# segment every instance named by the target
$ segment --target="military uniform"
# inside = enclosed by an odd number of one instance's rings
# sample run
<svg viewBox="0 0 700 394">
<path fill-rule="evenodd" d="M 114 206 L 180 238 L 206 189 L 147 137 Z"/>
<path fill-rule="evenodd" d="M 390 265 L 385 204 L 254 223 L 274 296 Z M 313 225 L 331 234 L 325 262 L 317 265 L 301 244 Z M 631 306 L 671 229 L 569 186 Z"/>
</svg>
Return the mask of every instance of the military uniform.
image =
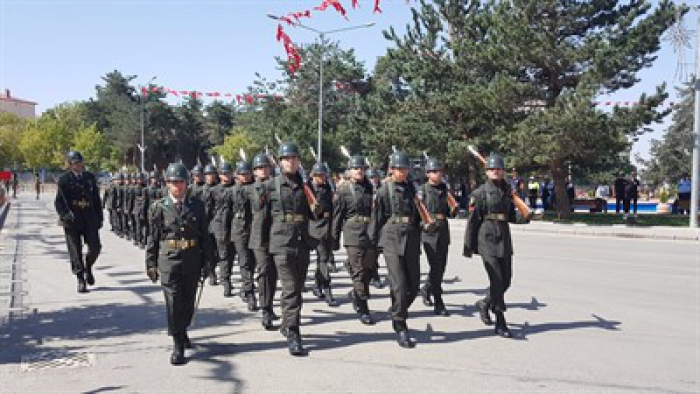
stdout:
<svg viewBox="0 0 700 394">
<path fill-rule="evenodd" d="M 432 305 L 431 296 L 434 297 L 434 314 L 446 316 L 449 314 L 446 309 L 442 297 L 443 292 L 442 283 L 446 267 L 450 241 L 450 235 L 448 218 L 453 218 L 457 212 L 451 209 L 448 203 L 448 195 L 449 191 L 445 183 L 433 184 L 427 182 L 419 187 L 419 197 L 424 203 L 435 224 L 429 229 L 424 226 L 421 235 L 424 250 L 426 254 L 430 268 L 427 282 L 422 289 L 425 305 Z M 429 159 L 426 165 L 426 171 L 443 171 L 442 163 L 435 159 Z"/>
<path fill-rule="evenodd" d="M 130 179 L 131 181 L 125 190 L 125 196 L 124 194 L 125 204 L 124 203 L 125 210 L 125 214 L 128 223 L 128 227 L 127 240 L 130 240 L 135 243 L 136 241 L 136 221 L 134 217 L 134 212 L 136 181 L 136 174 L 131 174 Z"/>
<path fill-rule="evenodd" d="M 197 180 L 197 177 L 201 176 L 203 170 L 200 165 L 196 165 L 191 172 L 193 179 L 188 189 L 188 195 L 192 197 L 201 198 L 201 194 L 202 194 L 205 183 L 202 181 Z"/>
<path fill-rule="evenodd" d="M 277 285 L 278 273 L 272 256 L 269 252 L 270 228 L 272 218 L 268 209 L 269 194 L 266 188 L 267 178 L 257 178 L 254 183 L 247 185 L 243 188 L 243 203 L 244 215 L 250 215 L 251 221 L 247 247 L 252 251 L 255 264 L 256 280 L 258 285 L 259 299 L 259 304 L 262 311 L 262 324 L 265 329 L 269 330 L 273 328 L 272 321 L 274 316 L 273 309 L 273 303 Z M 253 158 L 253 169 L 269 167 L 270 163 L 267 155 L 260 153 Z"/>
<path fill-rule="evenodd" d="M 55 200 L 55 208 L 63 227 L 70 259 L 72 272 L 78 277 L 78 292 L 87 292 L 87 285 L 94 285 L 94 278 L 92 270 L 101 250 L 99 231 L 103 223 L 103 213 L 98 184 L 94 175 L 89 172 L 76 173 L 69 171 L 59 177 L 57 184 L 57 192 Z M 68 154 L 68 163 L 82 163 L 83 159 L 81 154 L 73 151 Z M 88 250 L 83 260 L 83 242 L 87 243 Z"/>
<path fill-rule="evenodd" d="M 333 263 L 333 239 L 331 233 L 334 194 L 330 185 L 327 181 L 322 184 L 316 184 L 313 180 L 309 180 L 309 185 L 315 196 L 320 207 L 318 212 L 320 216 L 316 219 L 312 219 L 309 224 L 309 231 L 313 238 L 319 239 L 319 243 L 316 249 L 317 255 L 317 261 L 315 275 L 315 283 L 314 294 L 318 297 L 326 300 L 330 307 L 337 305 L 332 294 L 331 287 L 331 283 L 330 268 Z M 318 163 L 312 168 L 312 176 L 318 174 L 328 175 L 324 164 Z"/>
<path fill-rule="evenodd" d="M 195 190 L 195 195 L 199 194 L 199 197 L 204 204 L 205 210 L 205 215 L 207 219 L 207 223 L 211 223 L 214 218 L 216 212 L 217 200 L 218 196 L 217 191 L 218 182 L 214 181 L 207 181 L 202 187 Z M 212 165 L 210 164 L 206 166 L 204 171 L 205 175 L 216 175 L 218 170 Z M 218 285 L 217 275 L 215 269 L 212 269 L 209 279 L 211 285 Z M 208 229 L 211 239 L 211 244 L 216 246 L 215 235 Z M 217 256 L 215 261 L 218 262 L 218 251 L 214 251 Z"/>
<path fill-rule="evenodd" d="M 148 202 L 148 196 L 145 183 L 145 178 L 144 174 L 137 174 L 137 183 L 133 189 L 133 198 L 134 200 L 132 210 L 132 216 L 134 219 L 135 228 L 134 235 L 135 235 L 134 242 L 135 245 L 140 247 L 145 248 L 147 235 L 145 231 L 146 229 Z"/>
<path fill-rule="evenodd" d="M 174 339 L 174 347 L 171 364 L 184 364 L 184 348 L 189 346 L 188 328 L 193 318 L 198 284 L 203 275 L 209 270 L 213 247 L 207 229 L 208 223 L 205 215 L 204 204 L 198 199 L 185 195 L 183 199 L 177 202 L 170 194 L 152 203 L 149 209 L 150 232 L 146 252 L 146 267 L 149 278 L 154 282 L 160 277 L 167 308 L 168 332 Z M 168 180 L 186 180 L 187 172 L 183 165 L 172 164 L 165 173 Z"/>
<path fill-rule="evenodd" d="M 509 223 L 526 223 L 529 218 L 523 218 L 516 211 L 512 198 L 512 190 L 509 184 L 504 180 L 497 181 L 489 180 L 472 193 L 470 204 L 470 213 L 465 236 L 463 254 L 467 257 L 477 254 L 481 255 L 486 270 L 488 275 L 490 284 L 487 296 L 476 304 L 482 320 L 486 324 L 492 324 L 488 311 L 493 311 L 497 315 L 496 330 L 497 334 L 504 337 L 511 337 L 511 333 L 507 327 L 503 313 L 506 309 L 504 296 L 511 284 L 512 272 L 512 261 L 513 249 Z M 487 161 L 487 168 L 503 168 L 504 163 L 502 157 L 492 154 Z"/>
<path fill-rule="evenodd" d="M 412 183 L 407 180 L 403 182 L 388 180 L 378 191 L 372 220 L 373 224 L 372 238 L 383 251 L 385 261 L 387 265 L 392 299 L 391 311 L 393 327 L 398 335 L 398 342 L 403 347 L 413 347 L 409 337 L 407 323 L 408 310 L 418 293 L 420 285 L 420 222 L 420 215 L 415 203 L 416 191 Z M 410 168 L 410 163 L 406 154 L 402 152 L 392 154 L 390 165 L 394 168 Z"/>
<path fill-rule="evenodd" d="M 314 219 L 304 189 L 304 183 L 301 174 L 298 172 L 293 174 L 281 174 L 266 182 L 265 187 L 268 198 L 268 208 L 272 219 L 269 232 L 269 251 L 272 255 L 277 269 L 282 289 L 280 301 L 282 308 L 282 324 L 281 331 L 287 337 L 290 354 L 295 355 L 303 355 L 305 351 L 301 343 L 300 331 L 302 302 L 302 292 L 308 270 L 310 251 L 318 247 L 318 240 L 309 233 L 309 220 Z M 286 157 L 299 157 L 298 148 L 293 144 L 281 144 L 279 156 L 281 160 Z"/>
<path fill-rule="evenodd" d="M 360 321 L 365 324 L 373 324 L 373 320 L 370 314 L 367 300 L 370 296 L 369 283 L 377 269 L 377 248 L 370 235 L 370 225 L 374 195 L 373 185 L 365 177 L 360 183 L 351 179 L 338 188 L 334 202 L 334 210 L 332 228 L 334 248 L 340 248 L 341 230 L 343 235 L 342 240 L 347 252 L 348 265 L 353 284 L 353 289 L 350 294 L 353 301 L 353 307 L 360 316 Z M 347 167 L 351 168 L 365 168 L 365 162 L 364 157 L 352 157 Z"/>
</svg>

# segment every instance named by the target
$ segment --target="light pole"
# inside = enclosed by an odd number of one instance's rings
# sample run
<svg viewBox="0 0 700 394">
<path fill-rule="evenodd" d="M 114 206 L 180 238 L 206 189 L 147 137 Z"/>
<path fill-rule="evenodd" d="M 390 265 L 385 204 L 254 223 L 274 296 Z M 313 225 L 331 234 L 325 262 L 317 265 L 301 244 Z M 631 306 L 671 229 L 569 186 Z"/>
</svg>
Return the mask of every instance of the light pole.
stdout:
<svg viewBox="0 0 700 394">
<path fill-rule="evenodd" d="M 694 8 L 698 14 L 698 19 L 696 29 L 696 40 L 695 49 L 696 53 L 695 66 L 694 95 L 694 122 L 693 145 L 692 165 L 691 172 L 692 176 L 691 183 L 690 225 L 690 227 L 698 228 L 698 194 L 700 186 L 699 172 L 700 168 L 700 6 L 695 6 Z"/>
<path fill-rule="evenodd" d="M 325 31 L 321 31 L 310 27 L 296 21 L 293 26 L 302 28 L 310 31 L 318 35 L 321 46 L 320 50 L 321 50 L 319 70 L 319 91 L 318 114 L 317 158 L 317 162 L 322 163 L 322 136 L 323 132 L 322 128 L 323 112 L 323 79 L 324 57 L 324 49 L 323 45 L 325 37 L 328 35 L 340 32 L 364 28 L 368 28 L 374 26 L 375 22 L 343 28 Z M 268 12 L 268 17 L 279 22 L 287 22 L 287 21 Z"/>
<path fill-rule="evenodd" d="M 146 149 L 145 140 L 145 132 L 144 105 L 143 101 L 144 97 L 143 90 L 142 92 L 143 84 L 140 89 L 139 99 L 140 107 L 140 119 L 141 139 L 141 143 L 137 145 L 140 151 L 141 155 L 141 161 L 140 159 L 141 167 L 141 172 L 145 174 L 145 153 Z M 157 78 L 157 76 L 153 76 L 146 86 L 150 87 L 151 83 Z"/>
</svg>

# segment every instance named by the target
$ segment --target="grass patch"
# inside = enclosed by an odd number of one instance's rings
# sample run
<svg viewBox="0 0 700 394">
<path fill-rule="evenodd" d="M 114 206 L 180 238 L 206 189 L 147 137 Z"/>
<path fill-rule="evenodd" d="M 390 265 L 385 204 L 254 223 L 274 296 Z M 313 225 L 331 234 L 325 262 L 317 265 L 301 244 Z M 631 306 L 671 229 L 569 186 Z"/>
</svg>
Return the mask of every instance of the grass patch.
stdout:
<svg viewBox="0 0 700 394">
<path fill-rule="evenodd" d="M 689 227 L 689 217 L 678 215 L 664 215 L 648 214 L 638 215 L 634 223 L 625 221 L 623 214 L 580 213 L 573 213 L 571 219 L 559 219 L 556 213 L 552 212 L 547 212 L 540 218 L 535 218 L 535 220 L 545 221 L 559 223 L 581 223 L 593 225 L 604 225 L 631 224 L 639 226 L 661 226 L 684 227 Z"/>
</svg>

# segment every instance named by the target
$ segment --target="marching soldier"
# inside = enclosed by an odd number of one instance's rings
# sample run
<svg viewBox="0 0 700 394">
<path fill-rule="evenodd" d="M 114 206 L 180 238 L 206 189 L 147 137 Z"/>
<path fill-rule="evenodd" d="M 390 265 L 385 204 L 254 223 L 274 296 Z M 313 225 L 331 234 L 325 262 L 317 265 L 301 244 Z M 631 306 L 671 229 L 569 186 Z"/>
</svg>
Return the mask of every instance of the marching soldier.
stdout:
<svg viewBox="0 0 700 394">
<path fill-rule="evenodd" d="M 123 235 L 123 219 L 121 211 L 122 207 L 123 197 L 122 191 L 124 182 L 124 176 L 121 172 L 114 177 L 117 179 L 117 183 L 112 192 L 111 203 L 113 210 L 114 214 L 114 218 L 115 234 L 122 238 Z"/>
<path fill-rule="evenodd" d="M 306 354 L 300 335 L 301 313 L 303 300 L 302 292 L 309 265 L 310 251 L 318 246 L 318 241 L 309 234 L 309 220 L 316 218 L 312 210 L 319 211 L 320 205 L 311 207 L 305 184 L 300 171 L 300 154 L 297 146 L 292 143 L 282 143 L 279 149 L 279 156 L 281 173 L 266 183 L 268 199 L 268 208 L 271 213 L 271 224 L 269 232 L 269 251 L 272 255 L 278 272 L 282 290 L 280 302 L 282 307 L 282 322 L 281 333 L 287 338 L 289 353 L 294 356 L 300 356 Z"/>
<path fill-rule="evenodd" d="M 256 261 L 253 252 L 248 246 L 250 237 L 250 230 L 252 219 L 252 214 L 250 208 L 247 204 L 247 188 L 252 182 L 252 167 L 250 163 L 245 161 L 241 161 L 237 163 L 236 174 L 236 185 L 232 188 L 230 198 L 231 205 L 230 240 L 233 243 L 235 252 L 237 255 L 241 273 L 242 285 L 240 292 L 241 299 L 247 304 L 249 312 L 258 310 L 255 292 L 255 275 Z"/>
<path fill-rule="evenodd" d="M 103 208 L 109 212 L 110 227 L 110 231 L 116 232 L 117 226 L 115 225 L 116 219 L 116 213 L 114 209 L 114 195 L 119 183 L 119 180 L 117 176 L 111 176 L 109 187 L 105 189 L 102 200 Z"/>
<path fill-rule="evenodd" d="M 135 194 L 136 182 L 136 174 L 129 174 L 129 182 L 128 186 L 125 191 L 125 214 L 128 219 L 129 226 L 128 229 L 127 240 L 130 240 L 136 243 L 136 221 L 134 215 Z"/>
<path fill-rule="evenodd" d="M 185 363 L 184 348 L 193 348 L 187 331 L 195 312 L 198 283 L 206 277 L 210 268 L 213 246 L 210 241 L 203 204 L 200 200 L 187 195 L 187 169 L 181 164 L 171 164 L 166 171 L 167 196 L 152 203 L 149 209 L 150 232 L 146 252 L 146 268 L 149 279 L 154 283 L 160 278 L 165 298 L 167 310 L 168 332 L 173 338 L 174 345 L 170 361 L 174 365 L 181 365 Z"/>
<path fill-rule="evenodd" d="M 365 176 L 369 181 L 372 187 L 372 192 L 374 196 L 381 185 L 382 173 L 377 169 L 367 168 Z M 372 276 L 370 280 L 370 284 L 374 287 L 381 290 L 384 286 L 381 279 L 379 272 L 379 254 L 378 252 L 374 254 L 375 263 L 374 266 L 376 267 L 372 272 Z"/>
<path fill-rule="evenodd" d="M 193 167 L 191 172 L 192 182 L 189 186 L 188 192 L 190 196 L 200 198 L 205 184 L 202 166 L 198 164 Z"/>
<path fill-rule="evenodd" d="M 140 173 L 135 175 L 136 181 L 133 190 L 133 199 L 134 199 L 132 211 L 132 215 L 134 219 L 135 226 L 135 235 L 134 244 L 141 248 L 145 248 L 146 240 L 146 235 L 145 231 L 147 218 L 148 201 L 147 200 L 146 181 L 145 174 Z"/>
<path fill-rule="evenodd" d="M 251 217 L 250 233 L 247 247 L 252 251 L 254 259 L 258 285 L 260 309 L 262 310 L 262 316 L 261 323 L 265 330 L 274 330 L 273 321 L 276 317 L 273 311 L 273 302 L 276 290 L 278 277 L 277 269 L 269 249 L 270 241 L 270 228 L 271 220 L 270 213 L 267 208 L 269 196 L 265 186 L 269 180 L 271 171 L 271 165 L 268 155 L 261 153 L 254 157 L 252 163 L 255 182 L 245 187 L 245 200 L 244 204 L 245 214 Z"/>
<path fill-rule="evenodd" d="M 365 176 L 366 162 L 364 156 L 354 156 L 349 159 L 348 167 L 350 172 L 350 179 L 337 189 L 336 197 L 334 201 L 334 209 L 332 229 L 334 250 L 339 250 L 341 230 L 343 234 L 343 243 L 347 251 L 347 256 L 350 274 L 353 282 L 353 289 L 350 294 L 355 311 L 359 314 L 359 318 L 362 323 L 368 325 L 375 323 L 369 311 L 368 300 L 370 296 L 369 283 L 377 267 L 377 253 L 376 246 L 371 239 L 369 226 L 370 226 L 374 193 L 373 187 Z"/>
<path fill-rule="evenodd" d="M 208 225 L 213 219 L 216 211 L 217 199 L 218 174 L 215 166 L 211 164 L 207 164 L 204 170 L 205 179 L 205 183 L 201 188 L 201 192 L 199 192 L 199 197 L 205 205 L 205 213 Z M 215 269 L 213 266 L 209 277 L 210 285 L 218 285 L 218 281 Z M 211 244 L 216 245 L 213 232 L 211 235 Z"/>
<path fill-rule="evenodd" d="M 93 174 L 84 170 L 83 157 L 78 151 L 70 151 L 67 155 L 67 162 L 70 169 L 58 178 L 55 202 L 55 208 L 64 229 L 73 274 L 77 277 L 78 285 L 77 289 L 79 293 L 88 293 L 87 285 L 94 286 L 95 280 L 92 270 L 101 250 L 99 231 L 103 223 L 103 214 L 97 181 Z M 88 250 L 84 258 L 82 253 L 83 243 L 87 244 Z"/>
<path fill-rule="evenodd" d="M 378 191 L 372 220 L 373 224 L 372 239 L 383 252 L 388 271 L 392 300 L 391 311 L 393 327 L 397 335 L 397 341 L 400 346 L 406 348 L 411 348 L 415 346 L 409 335 L 407 323 L 408 310 L 418 293 L 420 285 L 420 225 L 421 221 L 416 202 L 416 191 L 412 183 L 408 181 L 408 174 L 410 166 L 409 156 L 405 153 L 398 151 L 390 157 L 391 176 Z"/>
<path fill-rule="evenodd" d="M 489 278 L 490 286 L 486 297 L 476 303 L 482 322 L 487 325 L 493 324 L 489 311 L 493 312 L 496 316 L 495 334 L 505 338 L 511 338 L 512 334 L 507 325 L 504 315 L 506 308 L 504 296 L 511 284 L 513 247 L 510 232 L 509 223 L 526 223 L 530 220 L 521 216 L 514 206 L 511 187 L 504 178 L 504 159 L 501 155 L 492 154 L 487 158 L 486 165 L 487 182 L 473 192 L 470 203 L 470 214 L 465 235 L 463 256 L 470 257 L 474 254 L 480 254 Z"/>
<path fill-rule="evenodd" d="M 429 158 L 426 165 L 427 182 L 420 186 L 418 192 L 420 198 L 424 203 L 431 217 L 435 220 L 436 226 L 431 227 L 428 232 L 425 227 L 421 233 L 424 250 L 426 254 L 430 268 L 427 282 L 421 290 L 423 301 L 426 306 L 434 306 L 434 314 L 442 316 L 449 316 L 442 297 L 442 283 L 446 267 L 450 241 L 449 225 L 447 218 L 455 217 L 457 210 L 449 207 L 448 200 L 449 190 L 443 180 L 444 166 L 438 159 Z"/>
<path fill-rule="evenodd" d="M 231 291 L 232 287 L 230 279 L 232 273 L 235 254 L 235 249 L 233 245 L 230 241 L 230 228 L 226 227 L 230 219 L 230 212 L 228 209 L 228 197 L 234 185 L 233 172 L 231 164 L 226 162 L 222 164 L 219 173 L 219 182 L 214 189 L 214 193 L 216 202 L 215 214 L 210 224 L 210 231 L 214 236 L 217 248 L 219 260 L 217 264 L 219 272 L 224 288 L 224 297 L 232 297 Z"/>
<path fill-rule="evenodd" d="M 148 236 L 150 233 L 150 223 L 148 219 L 148 210 L 152 203 L 164 197 L 163 188 L 161 184 L 159 175 L 157 171 L 153 171 L 149 173 L 149 185 L 146 187 L 145 192 L 146 196 L 145 201 L 145 212 L 146 220 L 144 220 L 144 241 L 147 246 L 148 240 Z"/>
<path fill-rule="evenodd" d="M 332 294 L 331 287 L 330 267 L 333 263 L 333 239 L 331 235 L 331 230 L 333 207 L 333 192 L 327 180 L 327 171 L 326 166 L 322 163 L 317 163 L 312 167 L 310 186 L 313 191 L 320 206 L 319 212 L 320 216 L 318 219 L 311 220 L 309 224 L 309 231 L 313 237 L 319 240 L 319 244 L 316 249 L 317 255 L 317 260 L 315 276 L 315 286 L 313 290 L 313 294 L 320 299 L 324 299 L 329 306 L 338 306 Z"/>
</svg>

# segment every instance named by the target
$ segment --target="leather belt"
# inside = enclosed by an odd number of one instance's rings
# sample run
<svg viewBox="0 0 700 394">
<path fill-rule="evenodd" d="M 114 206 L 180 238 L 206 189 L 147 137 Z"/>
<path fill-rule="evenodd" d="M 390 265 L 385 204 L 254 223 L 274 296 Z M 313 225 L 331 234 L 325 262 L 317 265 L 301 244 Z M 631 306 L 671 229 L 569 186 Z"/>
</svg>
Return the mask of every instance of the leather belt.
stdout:
<svg viewBox="0 0 700 394">
<path fill-rule="evenodd" d="M 283 214 L 285 215 L 280 215 L 283 221 L 287 222 L 300 223 L 306 221 L 306 216 L 301 214 Z"/>
<path fill-rule="evenodd" d="M 363 223 L 367 224 L 370 223 L 371 219 L 371 217 L 370 216 L 366 216 L 356 215 L 353 217 L 355 222 Z"/>
<path fill-rule="evenodd" d="M 85 200 L 73 200 L 72 203 L 73 206 L 83 209 L 89 207 L 90 207 L 90 202 Z"/>
<path fill-rule="evenodd" d="M 434 214 L 434 218 L 437 220 L 445 220 L 447 219 L 445 215 L 444 214 L 436 213 L 438 214 Z"/>
<path fill-rule="evenodd" d="M 391 222 L 395 224 L 408 224 L 412 223 L 412 218 L 409 216 L 392 216 L 390 219 Z"/>
<path fill-rule="evenodd" d="M 196 240 L 190 240 L 182 239 L 180 240 L 166 240 L 167 244 L 168 247 L 172 249 L 178 249 L 183 250 L 191 248 L 197 245 Z"/>
<path fill-rule="evenodd" d="M 486 220 L 499 221 L 503 221 L 503 222 L 507 221 L 507 215 L 503 213 L 490 213 L 485 215 L 484 219 Z"/>
<path fill-rule="evenodd" d="M 233 218 L 236 219 L 245 219 L 245 214 L 243 213 L 237 213 L 235 214 L 234 214 Z"/>
</svg>

